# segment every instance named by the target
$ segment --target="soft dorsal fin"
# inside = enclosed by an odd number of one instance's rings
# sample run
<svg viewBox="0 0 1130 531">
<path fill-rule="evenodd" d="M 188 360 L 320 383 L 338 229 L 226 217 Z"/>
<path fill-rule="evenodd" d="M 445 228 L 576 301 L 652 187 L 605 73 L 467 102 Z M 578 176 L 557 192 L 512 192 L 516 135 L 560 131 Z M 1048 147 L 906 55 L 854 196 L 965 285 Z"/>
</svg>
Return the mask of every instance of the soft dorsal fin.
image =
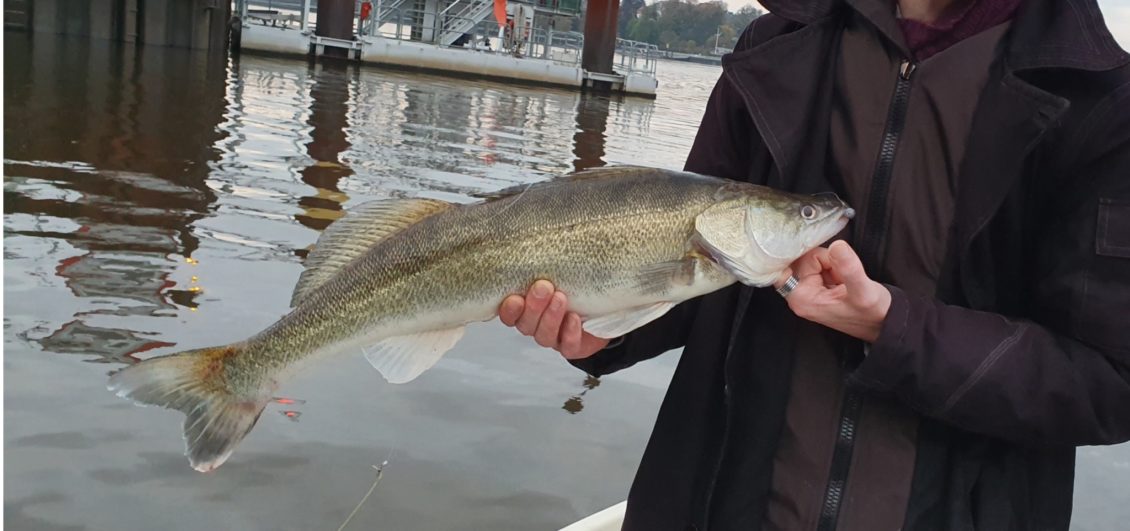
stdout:
<svg viewBox="0 0 1130 531">
<path fill-rule="evenodd" d="M 609 166 L 595 167 L 577 171 L 564 175 L 559 179 L 570 180 L 581 180 L 595 178 L 602 178 L 614 174 L 628 174 L 642 172 L 655 172 L 657 168 L 634 165 L 607 165 Z"/>
<path fill-rule="evenodd" d="M 452 203 L 431 199 L 415 198 L 411 199 L 387 199 L 368 202 L 351 209 L 347 214 L 330 225 L 320 236 L 305 262 L 305 269 L 299 278 L 292 296 L 291 307 L 295 307 L 310 293 L 332 276 L 345 265 L 362 254 L 375 244 L 393 234 L 433 214 L 451 207 Z"/>
<path fill-rule="evenodd" d="M 491 192 L 477 193 L 475 197 L 486 200 L 496 200 L 520 194 L 533 187 L 567 183 L 567 182 L 601 178 L 608 178 L 614 175 L 626 175 L 646 171 L 654 172 L 656 168 L 651 168 L 640 166 L 618 165 L 593 168 L 565 174 L 549 180 L 511 186 Z"/>
</svg>

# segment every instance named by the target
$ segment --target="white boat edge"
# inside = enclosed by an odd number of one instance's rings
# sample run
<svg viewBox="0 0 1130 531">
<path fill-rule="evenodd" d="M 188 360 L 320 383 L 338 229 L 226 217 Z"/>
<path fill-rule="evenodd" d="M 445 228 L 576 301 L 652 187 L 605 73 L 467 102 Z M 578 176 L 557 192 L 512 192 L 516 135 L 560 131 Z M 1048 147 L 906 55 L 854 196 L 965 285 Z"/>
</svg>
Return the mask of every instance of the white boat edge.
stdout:
<svg viewBox="0 0 1130 531">
<path fill-rule="evenodd" d="M 626 500 L 616 504 L 573 523 L 559 530 L 560 531 L 619 531 L 623 523 L 626 507 Z"/>
</svg>

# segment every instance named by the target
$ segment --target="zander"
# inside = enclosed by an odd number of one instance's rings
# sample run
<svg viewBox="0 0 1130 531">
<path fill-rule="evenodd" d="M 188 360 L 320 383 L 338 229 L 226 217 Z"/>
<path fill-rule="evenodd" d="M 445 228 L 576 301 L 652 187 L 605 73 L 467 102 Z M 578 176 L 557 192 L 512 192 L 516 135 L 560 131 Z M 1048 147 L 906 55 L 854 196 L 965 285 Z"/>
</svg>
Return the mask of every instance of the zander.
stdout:
<svg viewBox="0 0 1130 531">
<path fill-rule="evenodd" d="M 362 205 L 327 229 L 312 251 L 294 292 L 291 311 L 270 327 L 242 342 L 152 358 L 117 372 L 110 377 L 109 389 L 138 403 L 160 406 L 185 412 L 184 432 L 190 464 L 203 472 L 220 466 L 255 423 L 280 382 L 303 363 L 330 354 L 361 351 L 390 383 L 408 382 L 433 365 L 461 339 L 466 323 L 494 319 L 499 303 L 510 294 L 522 293 L 537 279 L 548 279 L 569 296 L 570 308 L 582 317 L 584 330 L 599 337 L 615 338 L 658 318 L 680 302 L 741 282 L 753 286 L 770 285 L 796 258 L 840 232 L 855 212 L 834 195 L 802 196 L 753 185 L 687 173 L 639 167 L 613 167 L 576 173 L 556 180 L 505 191 L 477 204 L 459 205 L 428 199 L 383 200 Z"/>
</svg>

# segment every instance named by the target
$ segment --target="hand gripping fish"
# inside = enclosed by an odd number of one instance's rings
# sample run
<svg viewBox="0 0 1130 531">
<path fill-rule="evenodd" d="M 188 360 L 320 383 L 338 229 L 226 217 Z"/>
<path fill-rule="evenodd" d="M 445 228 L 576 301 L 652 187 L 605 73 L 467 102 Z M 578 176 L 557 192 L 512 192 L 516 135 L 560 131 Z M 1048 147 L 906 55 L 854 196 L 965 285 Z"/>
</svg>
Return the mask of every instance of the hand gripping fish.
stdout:
<svg viewBox="0 0 1130 531">
<path fill-rule="evenodd" d="M 304 362 L 335 353 L 361 351 L 390 383 L 409 382 L 433 365 L 460 340 L 468 323 L 491 320 L 505 296 L 523 293 L 536 279 L 548 279 L 569 296 L 570 308 L 582 317 L 584 329 L 597 337 L 619 337 L 659 317 L 679 303 L 738 282 L 754 286 L 769 286 L 796 258 L 840 232 L 855 212 L 834 195 L 802 196 L 753 185 L 687 173 L 639 167 L 612 167 L 584 172 L 502 193 L 475 204 L 458 205 L 431 199 L 382 200 L 361 205 L 329 227 L 319 239 L 293 292 L 292 310 L 266 329 L 241 342 L 151 358 L 112 374 L 108 389 L 138 403 L 183 411 L 186 454 L 195 470 L 208 471 L 221 465 L 255 424 L 277 386 Z"/>
</svg>

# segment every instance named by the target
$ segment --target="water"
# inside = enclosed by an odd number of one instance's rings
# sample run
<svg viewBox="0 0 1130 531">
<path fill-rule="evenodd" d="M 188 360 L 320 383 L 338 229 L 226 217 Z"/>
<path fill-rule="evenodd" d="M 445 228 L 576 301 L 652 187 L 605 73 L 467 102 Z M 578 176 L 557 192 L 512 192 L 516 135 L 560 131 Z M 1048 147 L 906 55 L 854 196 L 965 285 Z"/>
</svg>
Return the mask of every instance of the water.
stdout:
<svg viewBox="0 0 1130 531">
<path fill-rule="evenodd" d="M 5 523 L 12 529 L 336 529 L 372 483 L 375 465 L 388 461 L 381 484 L 351 524 L 351 529 L 552 529 L 624 499 L 676 360 L 672 354 L 596 381 L 496 323 L 471 327 L 463 342 L 432 370 L 410 385 L 388 386 L 360 356 L 334 359 L 308 370 L 280 391 L 297 403 L 269 405 L 255 430 L 217 474 L 192 472 L 181 454 L 180 413 L 134 407 L 104 391 L 106 373 L 137 358 L 242 339 L 284 314 L 303 257 L 322 229 L 354 204 L 389 196 L 424 196 L 463 202 L 480 193 L 609 162 L 681 168 L 718 68 L 661 62 L 658 100 L 585 97 L 577 92 L 245 55 L 237 59 L 173 49 L 128 47 L 41 35 L 5 34 L 4 175 Z M 1078 527 L 1104 530 L 1130 517 L 1126 504 L 1114 505 L 1130 464 L 1130 450 L 1119 447 L 1081 449 Z"/>
</svg>

